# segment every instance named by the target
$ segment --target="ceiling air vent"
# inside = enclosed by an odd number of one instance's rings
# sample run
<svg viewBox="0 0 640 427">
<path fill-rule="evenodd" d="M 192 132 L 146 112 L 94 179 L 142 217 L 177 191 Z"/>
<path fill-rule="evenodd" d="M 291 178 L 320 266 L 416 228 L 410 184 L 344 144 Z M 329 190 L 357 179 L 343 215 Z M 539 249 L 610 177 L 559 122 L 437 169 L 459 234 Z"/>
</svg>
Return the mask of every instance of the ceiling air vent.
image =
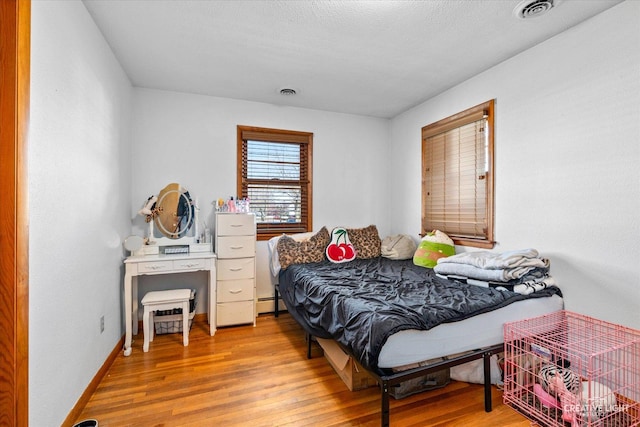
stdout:
<svg viewBox="0 0 640 427">
<path fill-rule="evenodd" d="M 555 6 L 557 6 L 558 0 L 523 0 L 514 10 L 514 15 L 521 19 L 526 19 L 533 18 L 541 16 L 546 13 L 550 10 Z"/>
</svg>

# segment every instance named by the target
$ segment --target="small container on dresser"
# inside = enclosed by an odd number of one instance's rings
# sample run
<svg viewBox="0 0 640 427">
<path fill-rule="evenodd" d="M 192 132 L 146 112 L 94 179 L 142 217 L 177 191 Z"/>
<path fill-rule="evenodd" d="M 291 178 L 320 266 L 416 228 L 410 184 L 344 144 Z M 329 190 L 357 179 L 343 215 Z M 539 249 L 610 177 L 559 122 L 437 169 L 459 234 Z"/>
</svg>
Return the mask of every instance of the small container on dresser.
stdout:
<svg viewBox="0 0 640 427">
<path fill-rule="evenodd" d="M 255 327 L 256 317 L 256 266 L 255 262 L 256 244 L 256 228 L 255 215 L 250 213 L 216 213 L 215 222 L 215 250 L 217 257 L 217 283 L 216 326 L 225 326 L 252 323 Z"/>
</svg>

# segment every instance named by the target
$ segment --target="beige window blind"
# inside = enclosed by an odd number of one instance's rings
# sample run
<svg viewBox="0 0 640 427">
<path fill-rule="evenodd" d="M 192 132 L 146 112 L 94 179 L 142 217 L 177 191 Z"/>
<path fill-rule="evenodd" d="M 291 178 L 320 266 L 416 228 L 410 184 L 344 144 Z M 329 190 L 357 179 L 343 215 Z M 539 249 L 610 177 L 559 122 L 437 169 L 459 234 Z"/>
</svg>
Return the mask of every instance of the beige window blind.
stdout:
<svg viewBox="0 0 640 427">
<path fill-rule="evenodd" d="M 436 229 L 443 231 L 453 238 L 456 244 L 469 244 L 475 246 L 493 245 L 493 209 L 492 190 L 493 186 L 492 159 L 493 146 L 490 132 L 492 103 L 482 105 L 423 128 L 423 233 Z"/>
</svg>

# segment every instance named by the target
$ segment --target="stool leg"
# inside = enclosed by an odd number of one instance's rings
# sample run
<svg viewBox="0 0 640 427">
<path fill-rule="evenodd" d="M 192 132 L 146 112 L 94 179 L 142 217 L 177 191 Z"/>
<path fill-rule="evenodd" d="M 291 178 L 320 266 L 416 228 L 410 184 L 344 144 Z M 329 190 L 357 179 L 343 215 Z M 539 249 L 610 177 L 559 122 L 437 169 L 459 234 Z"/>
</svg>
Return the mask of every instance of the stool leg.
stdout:
<svg viewBox="0 0 640 427">
<path fill-rule="evenodd" d="M 144 307 L 143 320 L 143 333 L 144 337 L 143 346 L 143 352 L 148 352 L 149 348 L 149 310 L 147 306 Z"/>
<path fill-rule="evenodd" d="M 185 301 L 187 302 L 183 302 L 182 312 L 183 314 L 183 345 L 188 347 L 189 343 L 189 301 Z"/>
<path fill-rule="evenodd" d="M 150 310 L 149 315 L 149 332 L 148 330 L 149 338 L 150 343 L 154 340 L 155 330 L 154 310 Z"/>
</svg>

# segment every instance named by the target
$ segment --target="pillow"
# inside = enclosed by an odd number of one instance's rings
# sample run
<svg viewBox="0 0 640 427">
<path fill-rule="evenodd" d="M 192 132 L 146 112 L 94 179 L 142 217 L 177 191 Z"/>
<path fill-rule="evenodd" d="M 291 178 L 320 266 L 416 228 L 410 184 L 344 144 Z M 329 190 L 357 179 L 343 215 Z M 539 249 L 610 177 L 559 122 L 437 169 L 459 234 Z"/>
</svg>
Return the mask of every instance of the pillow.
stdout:
<svg viewBox="0 0 640 427">
<path fill-rule="evenodd" d="M 341 263 L 351 261 L 356 258 L 356 252 L 354 247 L 349 238 L 347 231 L 343 228 L 338 227 L 333 229 L 331 235 L 331 241 L 326 248 L 326 256 L 329 261 L 335 263 Z"/>
<path fill-rule="evenodd" d="M 389 236 L 384 239 L 381 244 L 381 255 L 384 257 L 395 260 L 404 260 L 412 258 L 417 248 L 417 245 L 411 236 L 404 234 L 399 234 L 397 235 Z"/>
<path fill-rule="evenodd" d="M 330 235 L 325 226 L 307 240 L 297 241 L 293 238 L 287 235 L 281 236 L 277 243 L 277 249 L 279 261 L 282 269 L 286 269 L 290 264 L 298 264 L 318 262 L 324 260 L 325 249 L 328 245 L 330 240 Z"/>
<path fill-rule="evenodd" d="M 281 269 L 281 266 L 279 260 L 279 256 L 277 248 L 277 244 L 280 238 L 286 234 L 281 235 L 275 236 L 269 239 L 267 243 L 270 262 L 270 269 L 273 277 L 277 277 Z M 287 235 L 290 237 L 299 242 L 308 240 L 317 232 L 308 232 L 304 233 L 299 233 Z"/>
<path fill-rule="evenodd" d="M 451 238 L 443 232 L 438 230 L 434 230 L 423 237 L 413 257 L 413 261 L 415 265 L 432 268 L 436 265 L 439 258 L 450 256 L 455 254 L 455 247 Z"/>
<path fill-rule="evenodd" d="M 366 259 L 379 257 L 381 253 L 381 240 L 378 233 L 377 227 L 374 225 L 367 226 L 369 227 L 354 229 L 346 229 L 350 240 L 354 247 L 356 252 L 356 258 L 361 259 Z"/>
</svg>

